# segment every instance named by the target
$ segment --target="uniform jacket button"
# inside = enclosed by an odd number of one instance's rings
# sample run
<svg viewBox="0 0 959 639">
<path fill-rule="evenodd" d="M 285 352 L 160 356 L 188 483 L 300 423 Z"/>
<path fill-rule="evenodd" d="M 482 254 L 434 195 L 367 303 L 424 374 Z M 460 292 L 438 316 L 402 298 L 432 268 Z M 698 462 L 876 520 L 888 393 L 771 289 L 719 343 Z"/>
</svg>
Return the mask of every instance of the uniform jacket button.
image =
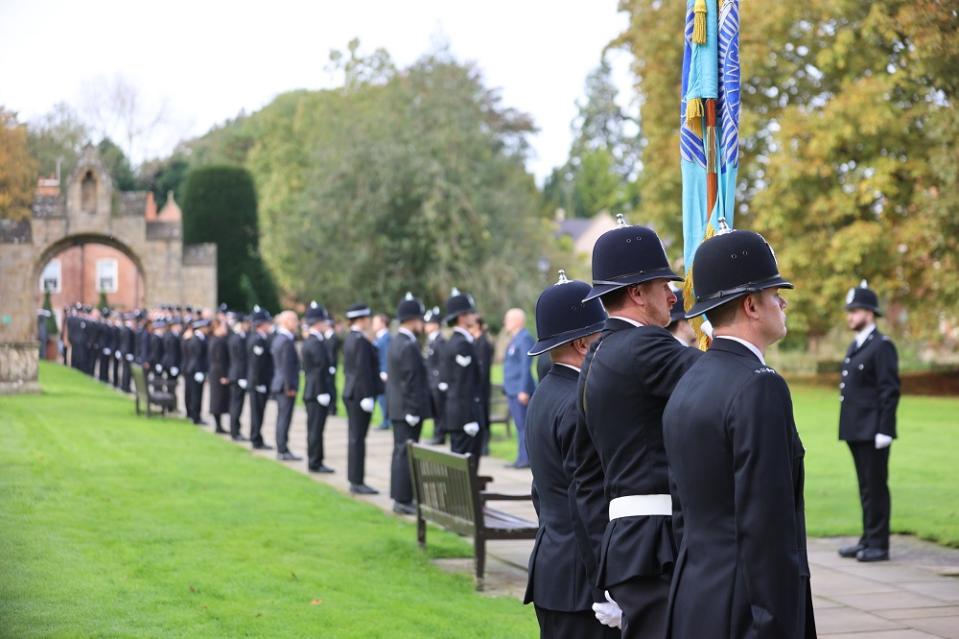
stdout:
<svg viewBox="0 0 959 639">
<path fill-rule="evenodd" d="M 863 370 L 864 366 L 864 364 L 859 364 L 858 366 L 858 370 Z"/>
<path fill-rule="evenodd" d="M 844 369 L 842 372 L 842 376 L 844 376 L 844 377 L 848 375 L 848 371 Z"/>
<path fill-rule="evenodd" d="M 845 383 L 843 382 L 844 383 L 840 383 L 839 386 L 840 389 L 844 389 L 845 387 Z"/>
</svg>

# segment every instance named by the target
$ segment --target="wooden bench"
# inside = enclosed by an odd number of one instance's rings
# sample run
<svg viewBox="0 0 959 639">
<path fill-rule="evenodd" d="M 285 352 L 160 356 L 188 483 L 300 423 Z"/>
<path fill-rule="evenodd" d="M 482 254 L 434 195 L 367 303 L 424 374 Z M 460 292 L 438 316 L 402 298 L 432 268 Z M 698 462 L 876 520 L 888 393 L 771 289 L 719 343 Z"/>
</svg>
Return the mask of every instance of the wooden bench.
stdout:
<svg viewBox="0 0 959 639">
<path fill-rule="evenodd" d="M 144 411 L 148 417 L 157 412 L 151 410 L 151 405 L 159 406 L 161 410 L 159 414 L 164 415 L 169 411 L 175 410 L 176 403 L 175 388 L 175 381 L 171 381 L 174 386 L 171 391 L 170 386 L 171 380 L 157 380 L 148 384 L 144 369 L 139 364 L 131 364 L 131 373 L 134 381 L 135 391 L 135 406 L 137 415 Z M 141 411 L 141 401 L 144 407 Z"/>
<path fill-rule="evenodd" d="M 507 438 L 511 438 L 511 417 L 507 398 L 503 391 L 503 384 L 493 384 L 491 388 L 489 425 L 491 429 L 493 424 L 504 424 Z"/>
<path fill-rule="evenodd" d="M 421 547 L 426 545 L 426 522 L 430 521 L 459 534 L 473 537 L 476 590 L 482 590 L 484 585 L 486 541 L 493 540 L 535 539 L 538 523 L 487 507 L 487 503 L 493 501 L 531 501 L 531 494 L 512 495 L 489 492 L 484 489 L 493 478 L 478 476 L 475 463 L 471 455 L 461 455 L 432 449 L 409 441 L 408 453 L 417 511 L 417 538 Z"/>
</svg>

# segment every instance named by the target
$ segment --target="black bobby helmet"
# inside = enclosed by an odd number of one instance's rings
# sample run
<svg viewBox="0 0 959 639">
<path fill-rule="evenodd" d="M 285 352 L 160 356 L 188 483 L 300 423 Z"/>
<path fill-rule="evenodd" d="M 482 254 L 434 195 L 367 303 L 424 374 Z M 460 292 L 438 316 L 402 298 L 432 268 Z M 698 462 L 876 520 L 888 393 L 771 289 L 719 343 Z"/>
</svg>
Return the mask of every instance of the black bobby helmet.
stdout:
<svg viewBox="0 0 959 639">
<path fill-rule="evenodd" d="M 882 317 L 878 296 L 875 291 L 869 288 L 867 282 L 864 278 L 858 287 L 850 288 L 847 294 L 845 302 L 845 310 L 852 310 L 860 308 L 870 310 L 878 317 Z"/>
<path fill-rule="evenodd" d="M 409 320 L 418 318 L 422 319 L 425 312 L 424 304 L 419 299 L 414 297 L 411 292 L 407 292 L 403 300 L 398 304 L 396 314 L 398 322 L 404 322 Z"/>
<path fill-rule="evenodd" d="M 555 284 L 545 289 L 540 295 L 536 305 L 536 325 L 539 338 L 527 355 L 535 356 L 574 340 L 598 332 L 603 329 L 607 315 L 600 301 L 595 298 L 584 301 L 584 297 L 588 294 L 590 287 L 586 282 L 566 279 L 565 271 L 559 270 L 559 279 Z"/>
</svg>

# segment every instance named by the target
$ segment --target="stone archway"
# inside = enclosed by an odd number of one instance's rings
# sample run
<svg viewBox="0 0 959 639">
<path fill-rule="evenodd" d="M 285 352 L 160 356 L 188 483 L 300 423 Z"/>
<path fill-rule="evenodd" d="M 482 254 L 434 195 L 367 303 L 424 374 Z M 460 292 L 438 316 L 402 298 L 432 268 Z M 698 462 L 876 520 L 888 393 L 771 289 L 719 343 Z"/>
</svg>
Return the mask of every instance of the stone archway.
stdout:
<svg viewBox="0 0 959 639">
<path fill-rule="evenodd" d="M 182 241 L 182 224 L 177 210 L 174 215 L 158 215 L 148 192 L 114 192 L 112 181 L 92 145 L 88 145 L 66 184 L 38 188 L 31 218 L 19 221 L 0 220 L 0 393 L 37 390 L 36 295 L 40 271 L 53 255 L 74 243 L 92 242 L 114 247 L 131 258 L 143 276 L 145 306 L 152 307 L 164 303 L 212 307 L 216 305 L 216 246 L 212 244 L 184 245 Z"/>
</svg>

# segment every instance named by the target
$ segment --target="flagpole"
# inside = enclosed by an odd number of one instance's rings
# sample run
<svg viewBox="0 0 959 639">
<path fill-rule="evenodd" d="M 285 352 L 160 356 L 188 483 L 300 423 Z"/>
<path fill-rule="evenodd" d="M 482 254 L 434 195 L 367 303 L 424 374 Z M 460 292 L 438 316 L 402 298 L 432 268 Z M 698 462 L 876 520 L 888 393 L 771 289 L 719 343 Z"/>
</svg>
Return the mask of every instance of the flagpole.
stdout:
<svg viewBox="0 0 959 639">
<path fill-rule="evenodd" d="M 707 203 L 706 212 L 707 238 L 712 234 L 708 231 L 712 213 L 716 205 L 718 190 L 718 175 L 716 123 L 716 100 L 711 98 L 705 100 L 705 133 L 704 138 L 707 164 L 706 179 L 706 196 Z"/>
</svg>

